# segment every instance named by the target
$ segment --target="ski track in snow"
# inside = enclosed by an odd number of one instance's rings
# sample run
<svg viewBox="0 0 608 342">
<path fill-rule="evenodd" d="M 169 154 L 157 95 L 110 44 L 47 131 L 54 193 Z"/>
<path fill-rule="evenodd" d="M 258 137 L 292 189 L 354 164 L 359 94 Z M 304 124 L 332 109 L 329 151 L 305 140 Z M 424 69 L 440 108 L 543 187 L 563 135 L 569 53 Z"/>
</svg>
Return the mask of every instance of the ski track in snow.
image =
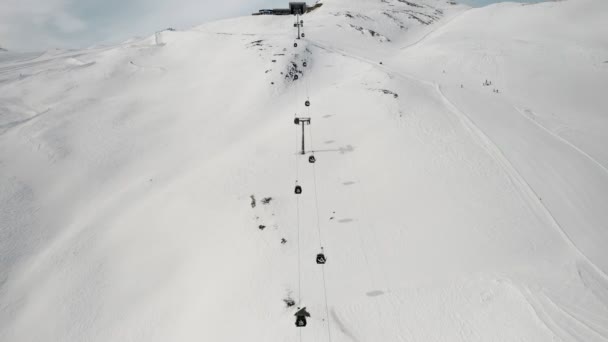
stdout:
<svg viewBox="0 0 608 342">
<path fill-rule="evenodd" d="M 608 169 L 602 164 L 590 155 L 580 148 L 573 143 L 551 130 L 542 125 L 542 124 L 528 115 L 525 114 L 525 110 L 515 107 L 514 108 L 518 113 L 538 127 L 559 141 L 567 145 L 588 159 L 592 162 L 608 175 Z"/>
<path fill-rule="evenodd" d="M 331 48 L 321 43 L 314 41 L 309 41 L 314 45 L 322 49 L 355 59 L 368 64 L 375 68 L 392 75 L 396 75 L 406 79 L 412 80 L 428 87 L 432 87 L 436 93 L 445 103 L 447 108 L 458 117 L 463 126 L 470 132 L 474 140 L 478 141 L 480 145 L 484 147 L 503 168 L 506 173 L 512 180 L 514 185 L 519 189 L 521 194 L 528 198 L 528 203 L 534 208 L 545 216 L 560 233 L 566 242 L 599 274 L 608 282 L 608 276 L 596 265 L 576 246 L 572 240 L 541 201 L 538 200 L 540 197 L 529 184 L 492 141 L 466 114 L 461 111 L 444 95 L 439 84 L 419 79 L 411 75 L 407 75 L 391 69 L 384 65 L 379 65 L 375 62 L 360 56 L 357 56 L 342 50 Z M 600 167 L 603 171 L 608 172 L 602 165 L 586 153 L 562 138 L 557 136 L 518 111 L 522 115 L 559 140 L 565 143 L 584 155 Z"/>
<path fill-rule="evenodd" d="M 506 157 L 495 143 L 463 112 L 454 105 L 442 91 L 439 84 L 417 78 L 411 75 L 407 75 L 392 69 L 384 65 L 379 65 L 375 62 L 363 57 L 352 54 L 340 49 L 336 49 L 315 41 L 309 40 L 311 44 L 325 50 L 366 63 L 390 75 L 394 75 L 417 82 L 428 87 L 432 87 L 450 111 L 457 116 L 462 125 L 469 131 L 473 139 L 481 145 L 503 169 L 511 180 L 514 187 L 526 198 L 529 205 L 546 218 L 568 244 L 579 256 L 586 263 L 592 268 L 593 272 L 602 277 L 604 283 L 608 285 L 608 276 L 592 261 L 582 251 L 572 240 L 546 206 L 539 199 L 540 197 Z M 569 146 L 590 160 L 603 171 L 608 173 L 605 167 L 588 154 L 576 146 L 525 115 L 520 109 L 515 108 L 518 113 L 549 134 L 559 141 Z M 564 313 L 573 321 L 592 331 L 594 336 L 603 339 L 605 335 L 595 330 L 582 321 L 574 317 L 549 299 L 560 312 Z M 437 28 L 406 48 L 415 46 L 422 42 L 440 29 L 445 27 L 445 25 Z M 559 331 L 550 324 L 545 326 L 558 335 L 560 335 Z M 534 305 L 527 296 L 529 304 L 534 306 L 537 313 L 541 304 Z M 565 336 L 573 337 L 574 332 L 567 332 Z M 544 323 L 548 318 L 542 319 L 542 313 L 539 317 Z"/>
<path fill-rule="evenodd" d="M 520 191 L 524 195 L 528 198 L 528 203 L 535 208 L 539 208 L 541 213 L 545 216 L 560 233 L 564 239 L 579 255 L 584 260 L 599 274 L 608 282 L 608 276 L 580 250 L 557 221 L 545 205 L 539 200 L 540 196 L 536 193 L 532 187 L 506 157 L 495 143 L 464 113 L 457 108 L 443 93 L 437 83 L 436 89 L 453 113 L 457 115 L 463 124 L 473 135 L 478 137 L 480 142 L 484 147 L 503 168 L 514 182 L 514 184 Z"/>
</svg>

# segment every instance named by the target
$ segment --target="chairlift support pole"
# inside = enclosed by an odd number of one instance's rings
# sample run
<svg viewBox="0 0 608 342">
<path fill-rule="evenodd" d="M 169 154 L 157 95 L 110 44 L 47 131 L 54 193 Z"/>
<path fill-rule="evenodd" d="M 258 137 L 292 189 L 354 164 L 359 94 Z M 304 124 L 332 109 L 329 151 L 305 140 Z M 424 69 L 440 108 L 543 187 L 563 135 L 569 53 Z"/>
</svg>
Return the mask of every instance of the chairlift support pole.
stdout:
<svg viewBox="0 0 608 342">
<path fill-rule="evenodd" d="M 301 152 L 299 152 L 303 155 L 306 154 L 305 147 L 305 125 L 310 125 L 311 123 L 311 119 L 309 118 L 296 118 L 294 122 L 297 125 L 301 125 L 302 129 L 302 137 Z"/>
<path fill-rule="evenodd" d="M 300 37 L 300 27 L 301 29 L 300 18 L 299 20 L 300 16 L 299 14 L 300 13 L 296 14 L 296 23 L 298 31 L 297 38 L 299 41 Z"/>
<path fill-rule="evenodd" d="M 302 128 L 302 149 L 301 154 L 304 155 L 305 153 L 305 127 L 303 122 L 301 126 Z"/>
</svg>

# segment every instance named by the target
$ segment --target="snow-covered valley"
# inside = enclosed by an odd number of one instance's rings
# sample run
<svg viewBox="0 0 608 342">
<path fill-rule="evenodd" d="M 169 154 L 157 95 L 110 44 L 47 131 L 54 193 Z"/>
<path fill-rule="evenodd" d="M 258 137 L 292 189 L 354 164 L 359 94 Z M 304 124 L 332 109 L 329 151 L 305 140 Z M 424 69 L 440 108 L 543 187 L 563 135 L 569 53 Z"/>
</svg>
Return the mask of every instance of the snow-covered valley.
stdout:
<svg viewBox="0 0 608 342">
<path fill-rule="evenodd" d="M 601 0 L 571 0 L 530 5 L 507 3 L 474 9 L 437 0 L 323 0 L 323 6 L 303 16 L 305 37 L 297 41 L 292 16 L 249 16 L 214 22 L 185 31 L 166 31 L 115 46 L 17 56 L 9 52 L 0 52 L 0 341 L 452 341 L 607 341 L 608 337 L 608 102 L 608 2 Z M 293 124 L 295 116 L 312 118 L 305 132 L 307 155 L 299 155 L 302 128 Z M 294 326 L 296 307 L 306 307 L 311 316 L 305 328 Z M 327 258 L 325 266 L 314 262 L 321 249 Z M 303 188 L 302 195 L 293 194 L 296 183 Z M 317 163 L 308 163 L 313 150 Z"/>
</svg>

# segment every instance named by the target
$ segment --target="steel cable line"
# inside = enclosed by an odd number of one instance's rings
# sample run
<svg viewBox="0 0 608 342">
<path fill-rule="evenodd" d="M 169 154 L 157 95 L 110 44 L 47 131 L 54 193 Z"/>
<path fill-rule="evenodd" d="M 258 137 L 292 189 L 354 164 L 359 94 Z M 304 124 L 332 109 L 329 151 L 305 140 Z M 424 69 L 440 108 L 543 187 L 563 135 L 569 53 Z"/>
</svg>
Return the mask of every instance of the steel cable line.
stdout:
<svg viewBox="0 0 608 342">
<path fill-rule="evenodd" d="M 301 299 L 302 295 L 301 286 L 301 260 L 300 237 L 300 201 L 299 196 L 296 196 L 296 213 L 297 243 L 297 262 L 298 284 L 297 291 L 298 305 L 301 305 Z M 299 170 L 298 155 L 297 151 L 298 147 L 298 128 L 296 127 L 295 141 L 296 145 L 295 160 L 295 164 L 296 184 L 298 184 L 299 178 Z M 299 341 L 302 342 L 302 332 L 303 331 L 299 330 Z"/>
<path fill-rule="evenodd" d="M 319 204 L 317 187 L 316 166 L 313 162 L 313 178 L 315 201 L 317 224 L 317 226 L 319 245 L 322 252 L 324 252 L 323 242 L 321 229 L 320 216 Z M 331 335 L 331 327 L 329 314 L 327 288 L 326 284 L 325 265 L 320 265 L 322 273 L 324 298 L 328 333 L 328 338 L 329 342 L 333 341 L 332 340 Z M 313 149 L 312 132 L 311 128 L 309 128 L 309 132 L 310 138 L 311 149 Z"/>
<path fill-rule="evenodd" d="M 320 215 L 318 195 L 317 185 L 316 168 L 316 164 L 314 163 L 312 164 L 313 174 L 314 194 L 315 202 L 316 216 L 319 246 L 322 252 L 324 252 L 324 248 L 322 234 L 321 230 Z M 321 267 L 323 283 L 323 291 L 327 324 L 328 340 L 330 342 L 332 342 L 331 327 L 328 305 L 328 300 L 326 280 L 325 269 L 325 265 L 320 265 Z M 313 137 L 312 130 L 312 124 L 309 127 L 309 142 L 311 151 L 314 151 Z M 305 80 L 307 100 L 309 100 L 309 84 L 310 82 L 309 77 L 305 77 Z M 311 118 L 310 111 L 310 105 L 307 108 L 307 116 Z"/>
<path fill-rule="evenodd" d="M 302 305 L 301 269 L 301 238 L 300 219 L 300 200 L 298 195 L 296 200 L 297 232 L 298 266 L 298 304 Z M 313 173 L 314 195 L 318 236 L 319 246 L 323 252 L 322 234 L 321 230 L 317 184 L 316 167 L 313 162 Z M 323 265 L 321 265 L 322 278 L 323 282 L 323 298 L 325 305 L 325 309 L 327 324 L 328 341 L 332 342 L 331 327 L 329 315 L 329 311 L 327 291 L 325 270 Z M 298 142 L 298 128 L 296 128 L 296 133 L 295 137 L 296 143 L 295 163 L 296 171 L 296 184 L 299 185 L 299 179 Z M 309 80 L 306 76 L 304 82 L 307 101 L 309 100 Z M 311 128 L 309 124 L 309 142 L 311 150 L 314 152 Z M 302 341 L 302 331 L 300 328 L 299 333 L 299 340 Z M 310 117 L 310 106 L 307 106 L 307 116 Z M 296 97 L 299 92 L 300 87 L 296 84 Z M 303 135 L 301 139 L 305 139 Z"/>
<path fill-rule="evenodd" d="M 301 245 L 300 202 L 300 198 L 299 194 L 296 194 L 296 220 L 297 236 L 296 240 L 297 248 L 297 262 L 298 284 L 297 294 L 298 302 L 298 307 L 302 305 L 302 278 L 301 255 Z M 295 146 L 296 148 L 294 152 L 295 164 L 296 186 L 300 185 L 299 184 L 299 160 L 298 149 L 299 145 L 298 136 L 299 127 L 296 125 L 295 132 Z M 298 334 L 299 341 L 302 342 L 302 331 L 303 330 L 299 329 Z M 298 90 L 299 88 L 296 83 L 296 99 L 297 97 Z M 293 117 L 297 117 L 297 113 L 295 113 Z"/>
</svg>

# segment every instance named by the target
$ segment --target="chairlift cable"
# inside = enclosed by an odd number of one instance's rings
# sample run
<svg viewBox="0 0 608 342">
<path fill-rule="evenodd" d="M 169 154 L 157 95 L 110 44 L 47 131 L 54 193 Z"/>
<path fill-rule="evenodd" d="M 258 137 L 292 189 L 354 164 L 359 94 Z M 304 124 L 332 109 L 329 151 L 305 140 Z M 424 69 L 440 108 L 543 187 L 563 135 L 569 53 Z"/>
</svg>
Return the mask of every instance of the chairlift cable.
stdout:
<svg viewBox="0 0 608 342">
<path fill-rule="evenodd" d="M 325 273 L 325 269 L 324 265 L 321 265 L 322 275 L 323 281 L 324 297 L 326 316 L 327 323 L 328 341 L 332 342 L 331 328 L 331 324 L 329 314 L 328 304 L 327 295 L 327 290 Z"/>
<path fill-rule="evenodd" d="M 324 251 L 323 241 L 321 228 L 317 181 L 316 172 L 316 163 L 312 163 L 313 175 L 313 180 L 315 204 L 317 223 L 319 246 L 322 251 Z M 326 280 L 325 269 L 325 265 L 320 265 L 322 273 L 323 283 L 323 298 L 325 305 L 326 322 L 327 324 L 328 341 L 332 342 L 331 327 L 331 320 L 329 314 L 329 310 Z M 311 151 L 314 151 L 313 135 L 312 130 L 312 125 L 308 126 L 309 138 L 309 142 Z M 310 76 L 305 78 L 306 96 L 308 101 L 310 98 Z M 310 106 L 307 106 L 307 116 L 312 117 L 310 113 Z"/>
<path fill-rule="evenodd" d="M 296 196 L 296 220 L 297 236 L 296 240 L 297 244 L 297 262 L 298 284 L 297 292 L 298 294 L 298 305 L 302 305 L 302 298 L 301 275 L 301 258 L 300 235 L 300 196 Z M 297 164 L 298 154 L 295 155 L 296 161 L 296 174 L 297 172 Z M 300 334 L 300 342 L 302 339 L 301 332 Z M 296 143 L 297 141 L 297 135 L 296 137 Z"/>
<path fill-rule="evenodd" d="M 310 100 L 309 87 L 309 77 L 306 77 L 305 80 L 306 95 L 306 99 L 309 100 Z M 309 115 L 310 110 L 310 106 L 307 106 L 308 115 L 310 118 L 310 113 Z"/>
<path fill-rule="evenodd" d="M 301 303 L 301 263 L 300 240 L 300 205 L 299 201 L 301 196 L 296 196 L 296 214 L 297 220 L 296 224 L 297 230 L 297 240 L 298 258 L 297 262 L 298 282 L 298 305 L 302 304 Z M 298 128 L 296 125 L 296 130 L 295 141 L 296 145 L 295 164 L 296 184 L 299 180 L 299 167 L 297 150 L 298 148 Z M 301 341 L 301 334 L 300 339 Z"/>
<path fill-rule="evenodd" d="M 296 184 L 299 180 L 299 176 L 298 157 L 298 152 L 299 146 L 298 133 L 299 129 L 297 125 L 296 127 L 295 142 L 296 143 L 295 156 L 295 172 L 296 178 L 295 176 Z"/>
<path fill-rule="evenodd" d="M 300 226 L 300 196 L 296 196 L 297 232 L 298 266 L 298 304 L 302 305 L 301 269 L 301 250 L 300 235 L 301 231 Z M 316 214 L 319 246 L 323 251 L 323 243 L 320 220 L 318 195 L 316 173 L 316 166 L 313 162 L 313 175 L 314 195 Z M 325 309 L 328 337 L 328 341 L 332 342 L 331 327 L 327 291 L 325 270 L 324 265 L 320 265 L 322 273 L 323 287 L 323 298 L 325 305 Z M 296 125 L 296 152 L 295 156 L 296 162 L 296 183 L 299 179 L 299 164 L 298 160 L 299 156 L 298 152 L 299 142 L 298 138 L 299 130 Z M 312 137 L 312 130 L 310 124 L 308 128 L 309 134 L 309 143 L 311 151 L 314 151 L 314 147 Z M 309 77 L 306 77 L 304 81 L 307 101 L 309 98 Z M 310 112 L 310 106 L 306 106 L 307 117 L 311 117 Z M 299 341 L 302 342 L 302 330 L 299 328 Z M 296 85 L 296 93 L 301 88 Z"/>
<path fill-rule="evenodd" d="M 313 175 L 313 179 L 314 191 L 317 225 L 319 244 L 320 249 L 324 252 L 324 248 L 321 228 L 320 217 L 319 203 L 317 186 L 316 167 L 316 163 L 312 163 Z M 325 310 L 327 327 L 328 339 L 329 342 L 332 342 L 331 327 L 331 320 L 329 314 L 328 298 L 327 291 L 325 271 L 325 265 L 320 265 L 322 273 L 323 283 L 323 299 L 325 303 Z M 311 151 L 314 151 L 313 135 L 312 130 L 312 125 L 308 128 L 309 134 L 309 140 Z M 307 94 L 307 98 L 309 98 L 309 77 L 305 79 Z M 309 113 L 308 115 L 310 118 L 310 107 L 306 107 Z"/>
<path fill-rule="evenodd" d="M 302 305 L 301 276 L 301 259 L 300 236 L 300 196 L 296 196 L 296 200 L 297 204 L 296 208 L 297 218 L 297 234 L 298 266 L 298 305 Z"/>
<path fill-rule="evenodd" d="M 316 171 L 316 167 L 315 163 L 312 164 L 313 168 L 313 180 L 315 200 L 316 211 L 317 225 L 318 234 L 319 242 L 319 247 L 323 249 L 323 241 L 322 239 L 321 228 L 319 210 L 319 205 L 317 188 Z M 309 139 L 311 150 L 314 150 L 312 138 L 312 129 L 313 128 L 309 127 Z"/>
<path fill-rule="evenodd" d="M 316 209 L 317 222 L 318 236 L 320 248 L 323 252 L 324 249 L 321 228 L 319 209 L 319 204 L 317 187 L 316 170 L 316 164 L 313 163 L 313 177 L 314 193 Z M 332 342 L 331 331 L 331 323 L 329 314 L 327 290 L 325 272 L 325 265 L 321 265 L 322 276 L 323 280 L 323 291 L 325 306 L 327 325 L 329 342 Z M 310 142 L 311 150 L 314 150 L 312 138 L 312 131 L 310 127 L 309 128 Z"/>
</svg>

